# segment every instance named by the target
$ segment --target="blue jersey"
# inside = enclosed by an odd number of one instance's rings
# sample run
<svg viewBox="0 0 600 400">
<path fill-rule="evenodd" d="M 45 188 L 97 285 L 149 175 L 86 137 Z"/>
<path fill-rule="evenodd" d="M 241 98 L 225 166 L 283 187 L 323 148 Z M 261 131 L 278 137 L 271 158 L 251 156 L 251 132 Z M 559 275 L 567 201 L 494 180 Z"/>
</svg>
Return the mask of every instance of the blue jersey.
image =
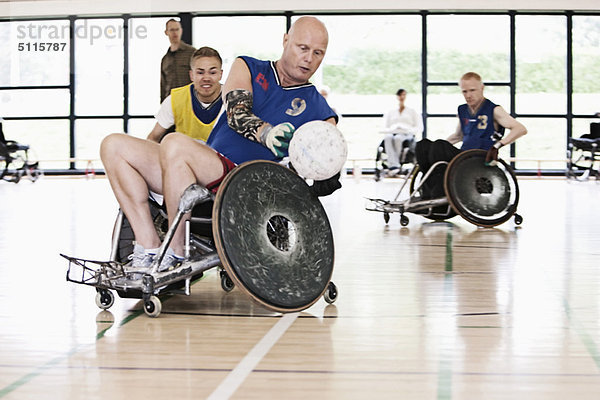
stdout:
<svg viewBox="0 0 600 400">
<path fill-rule="evenodd" d="M 494 125 L 493 110 L 498 106 L 486 98 L 476 114 L 472 115 L 467 104 L 460 105 L 458 108 L 458 115 L 463 135 L 463 142 L 461 150 L 477 149 L 488 150 L 494 143 L 492 137 L 495 131 Z M 505 128 L 501 128 L 502 134 Z"/>
<path fill-rule="evenodd" d="M 253 102 L 252 112 L 261 119 L 274 126 L 284 122 L 289 122 L 297 129 L 306 122 L 317 120 L 326 120 L 333 117 L 337 119 L 337 115 L 329 106 L 313 85 L 309 83 L 302 85 L 290 87 L 281 87 L 274 62 L 258 60 L 254 58 L 244 56 L 240 57 L 246 64 L 250 70 L 252 82 Z M 207 143 L 211 147 L 229 159 L 237 164 L 255 159 L 279 161 L 279 160 L 268 148 L 261 144 L 245 138 L 228 126 L 226 113 L 223 113 L 212 132 Z"/>
</svg>

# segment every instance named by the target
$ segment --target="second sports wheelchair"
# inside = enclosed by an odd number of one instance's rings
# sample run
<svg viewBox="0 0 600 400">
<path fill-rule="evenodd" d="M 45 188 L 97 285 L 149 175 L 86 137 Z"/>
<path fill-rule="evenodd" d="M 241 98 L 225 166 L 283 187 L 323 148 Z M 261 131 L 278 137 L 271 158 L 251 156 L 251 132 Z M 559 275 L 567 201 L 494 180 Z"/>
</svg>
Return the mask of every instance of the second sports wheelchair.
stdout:
<svg viewBox="0 0 600 400">
<path fill-rule="evenodd" d="M 133 249 L 133 234 L 125 216 L 120 211 L 114 228 L 110 261 L 96 261 L 61 255 L 69 261 L 67 281 L 96 287 L 96 304 L 103 309 L 109 309 L 114 302 L 113 290 L 121 297 L 143 299 L 146 315 L 157 317 L 163 309 L 158 294 L 169 293 L 190 294 L 190 284 L 206 270 L 219 267 L 222 288 L 228 292 L 236 286 L 266 308 L 279 312 L 300 311 L 312 305 L 321 297 L 332 304 L 338 296 L 337 288 L 331 280 L 334 258 L 333 238 L 327 215 L 318 198 L 312 194 L 304 180 L 289 169 L 273 162 L 253 161 L 241 165 L 228 174 L 220 186 L 216 196 L 200 185 L 191 185 L 182 195 L 177 213 L 170 229 L 167 229 L 167 215 L 155 201 L 150 200 L 151 213 L 157 230 L 164 240 L 149 271 L 134 271 L 126 262 Z M 184 215 L 191 212 L 193 216 L 186 223 L 186 245 L 184 262 L 174 269 L 162 272 L 157 270 L 176 229 Z"/>
<path fill-rule="evenodd" d="M 600 169 L 597 162 L 600 161 L 600 123 L 590 123 L 590 133 L 582 135 L 580 138 L 569 138 L 567 153 L 567 165 L 566 174 L 567 178 L 571 178 L 579 180 L 586 180 L 595 175 L 597 180 L 600 179 Z"/>
<path fill-rule="evenodd" d="M 375 166 L 374 179 L 377 181 L 386 176 L 390 169 L 387 153 L 385 149 L 385 139 L 378 145 L 375 161 Z M 399 154 L 400 172 L 406 164 L 415 164 L 415 153 L 414 149 L 416 144 L 414 137 L 413 138 L 404 140 L 401 153 Z"/>
<path fill-rule="evenodd" d="M 516 177 L 510 166 L 500 159 L 496 166 L 485 166 L 486 150 L 469 150 L 460 153 L 449 162 L 442 161 L 435 163 L 424 175 L 417 164 L 406 178 L 393 200 L 370 199 L 366 209 L 372 211 L 382 212 L 386 223 L 389 221 L 391 213 L 400 213 L 400 222 L 402 226 L 408 225 L 409 220 L 405 213 L 415 213 L 432 220 L 446 220 L 458 214 L 472 224 L 484 227 L 491 227 L 504 223 L 514 216 L 514 224 L 521 225 L 523 218 L 516 212 L 519 199 L 519 190 Z M 444 186 L 445 196 L 432 199 L 424 199 L 422 189 L 424 182 L 429 179 L 435 168 L 446 168 L 443 182 Z M 407 198 L 399 200 L 401 194 L 406 185 L 409 185 L 409 194 Z"/>
<path fill-rule="evenodd" d="M 0 179 L 11 182 L 18 183 L 23 176 L 27 175 L 33 183 L 42 174 L 38 167 L 38 162 L 29 162 L 29 146 L 10 140 L 6 140 L 3 132 L 1 120 L 0 122 Z"/>
</svg>

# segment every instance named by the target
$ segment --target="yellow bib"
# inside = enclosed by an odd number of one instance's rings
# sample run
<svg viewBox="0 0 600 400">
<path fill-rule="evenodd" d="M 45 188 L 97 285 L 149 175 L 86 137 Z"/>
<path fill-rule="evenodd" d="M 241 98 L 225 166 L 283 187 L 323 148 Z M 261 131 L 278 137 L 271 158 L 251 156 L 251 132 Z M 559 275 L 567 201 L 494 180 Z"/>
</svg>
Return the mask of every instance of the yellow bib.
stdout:
<svg viewBox="0 0 600 400">
<path fill-rule="evenodd" d="M 191 92 L 190 88 L 192 84 L 191 83 L 185 86 L 171 89 L 171 104 L 175 122 L 175 127 L 176 131 L 182 133 L 195 139 L 198 139 L 206 142 L 216 122 L 216 118 L 208 124 L 206 124 L 199 120 L 194 113 L 192 105 Z"/>
</svg>

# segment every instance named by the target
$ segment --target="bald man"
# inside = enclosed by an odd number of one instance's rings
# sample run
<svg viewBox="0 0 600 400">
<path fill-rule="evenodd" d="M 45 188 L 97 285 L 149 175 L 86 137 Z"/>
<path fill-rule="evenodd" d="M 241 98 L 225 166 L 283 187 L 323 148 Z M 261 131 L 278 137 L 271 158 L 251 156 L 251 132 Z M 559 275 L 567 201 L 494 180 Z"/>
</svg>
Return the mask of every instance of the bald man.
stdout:
<svg viewBox="0 0 600 400">
<path fill-rule="evenodd" d="M 526 127 L 515 119 L 500 106 L 495 104 L 484 96 L 484 86 L 481 76 L 474 72 L 467 72 L 460 78 L 459 85 L 466 102 L 458 107 L 458 114 L 459 120 L 456 130 L 446 140 L 440 139 L 433 142 L 425 138 L 416 144 L 416 156 L 419 167 L 424 174 L 437 161 L 450 161 L 462 151 L 473 149 L 487 150 L 486 163 L 493 166 L 498 158 L 498 151 L 501 147 L 512 143 L 527 133 Z M 444 197 L 443 179 L 445 168 L 437 167 L 431 174 L 428 180 L 423 184 L 422 193 L 424 199 Z M 453 145 L 462 141 L 461 149 Z M 509 129 L 509 133 L 504 136 L 505 129 Z"/>
<path fill-rule="evenodd" d="M 119 163 L 113 163 L 113 170 L 119 168 L 121 178 L 125 167 L 128 172 L 127 182 L 112 178 L 108 167 L 107 174 L 118 200 L 134 231 L 136 241 L 131 266 L 140 269 L 149 267 L 161 243 L 153 224 L 147 202 L 147 189 L 164 194 L 170 224 L 176 215 L 181 195 L 188 186 L 197 182 L 215 193 L 226 174 L 242 162 L 253 160 L 269 160 L 278 161 L 288 155 L 288 144 L 296 128 L 311 120 L 321 120 L 336 124 L 336 115 L 309 80 L 320 65 L 325 55 L 328 43 L 328 31 L 321 21 L 312 17 L 302 17 L 297 20 L 283 37 L 283 52 L 278 61 L 265 61 L 245 56 L 235 59 L 223 89 L 226 111 L 220 118 L 210 136 L 207 144 L 200 143 L 183 134 L 175 133 L 166 136 L 160 144 L 160 170 L 149 168 L 147 160 L 140 160 L 138 165 Z M 159 270 L 167 270 L 176 266 L 183 260 L 184 224 L 180 222 Z M 337 175 L 336 179 L 315 183 L 316 195 L 325 195 L 340 187 Z M 111 135 L 103 141 L 101 152 L 107 159 L 113 151 L 120 151 L 111 146 Z"/>
</svg>

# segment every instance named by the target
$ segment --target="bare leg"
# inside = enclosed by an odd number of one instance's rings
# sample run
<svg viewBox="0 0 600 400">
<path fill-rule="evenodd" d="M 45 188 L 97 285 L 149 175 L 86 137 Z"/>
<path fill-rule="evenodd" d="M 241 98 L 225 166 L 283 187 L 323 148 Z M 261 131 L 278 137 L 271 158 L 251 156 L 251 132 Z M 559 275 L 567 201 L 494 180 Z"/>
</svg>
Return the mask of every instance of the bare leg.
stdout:
<svg viewBox="0 0 600 400">
<path fill-rule="evenodd" d="M 154 226 L 148 205 L 148 189 L 158 193 L 162 193 L 162 181 L 159 154 L 159 145 L 153 142 L 136 138 L 125 134 L 111 134 L 102 141 L 100 152 L 101 158 L 111 186 L 116 198 L 129 221 L 135 234 L 136 242 L 145 248 L 154 248 L 159 247 L 161 243 Z"/>
<path fill-rule="evenodd" d="M 160 146 L 160 159 L 164 194 L 170 226 L 177 212 L 181 196 L 186 188 L 195 183 L 205 186 L 222 176 L 223 166 L 216 152 L 207 146 L 179 133 L 172 133 L 164 138 Z M 184 219 L 178 226 L 170 246 L 177 255 L 184 255 L 183 249 L 185 229 Z"/>
</svg>

